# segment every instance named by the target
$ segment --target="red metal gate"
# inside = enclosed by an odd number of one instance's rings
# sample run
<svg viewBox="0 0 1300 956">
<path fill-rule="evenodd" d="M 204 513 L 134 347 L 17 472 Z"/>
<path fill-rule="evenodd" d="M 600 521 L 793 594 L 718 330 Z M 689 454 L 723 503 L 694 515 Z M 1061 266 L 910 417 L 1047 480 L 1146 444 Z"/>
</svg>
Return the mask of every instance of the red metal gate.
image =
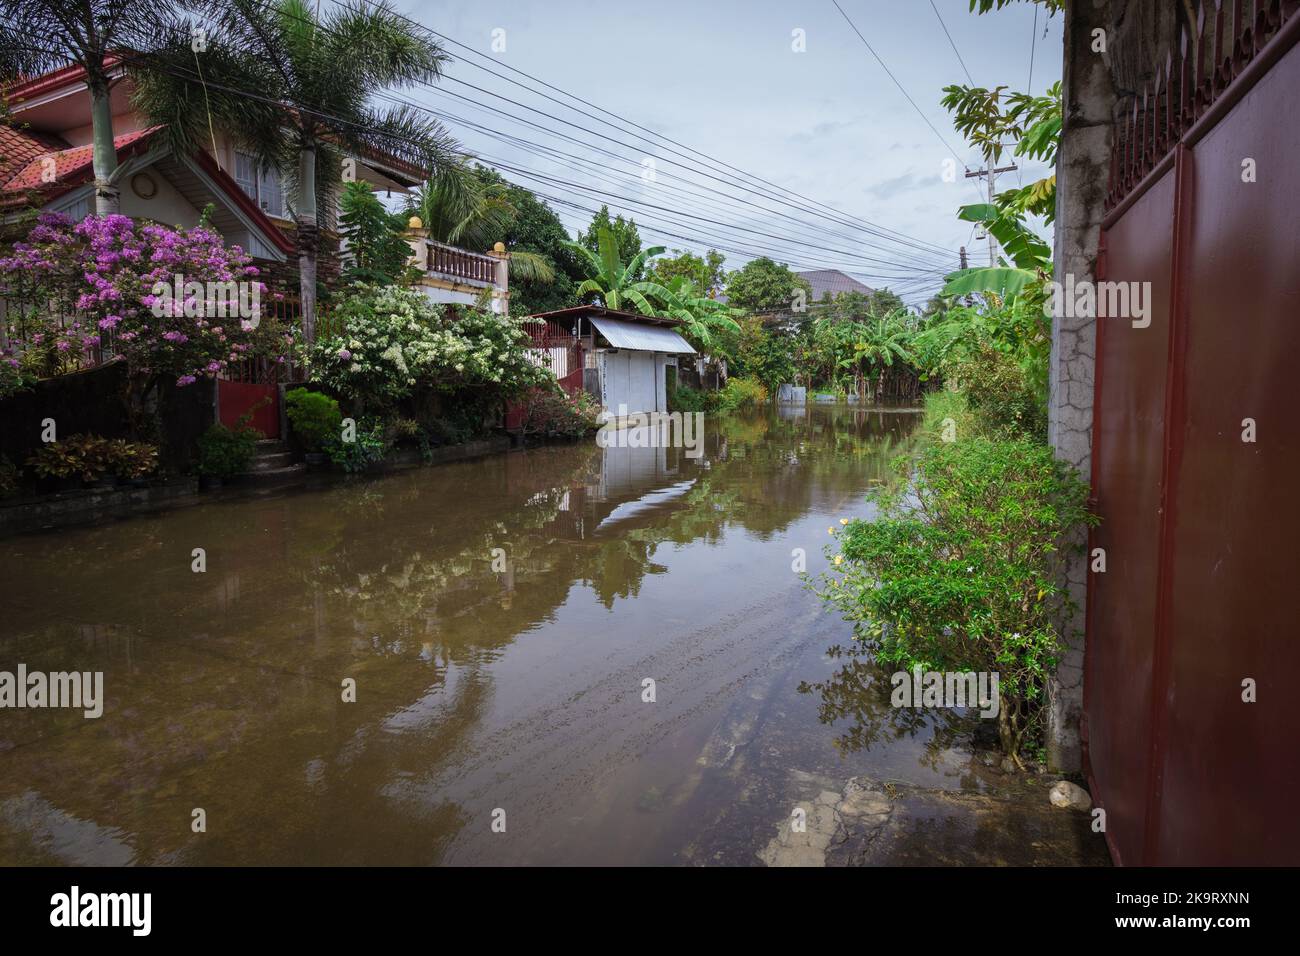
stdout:
<svg viewBox="0 0 1300 956">
<path fill-rule="evenodd" d="M 1106 549 L 1106 571 L 1089 575 L 1084 734 L 1092 790 L 1106 811 L 1107 837 L 1117 861 L 1134 864 L 1295 864 L 1300 862 L 1300 834 L 1291 797 L 1300 781 L 1300 725 L 1290 683 L 1300 669 L 1300 643 L 1291 592 L 1300 576 L 1300 508 L 1294 495 L 1300 473 L 1300 417 L 1293 412 L 1294 362 L 1300 351 L 1300 124 L 1288 122 L 1300 84 L 1300 20 L 1294 3 L 1267 2 L 1247 24 L 1237 2 L 1228 21 L 1221 10 L 1201 39 L 1142 101 L 1116 138 L 1110 212 L 1103 226 L 1099 280 L 1151 283 L 1151 324 L 1145 328 L 1098 312 L 1092 486 L 1103 521 L 1089 547 Z"/>
<path fill-rule="evenodd" d="M 265 437 L 275 439 L 280 437 L 280 423 L 278 386 L 274 385 L 240 382 L 221 379 L 217 383 L 218 420 L 228 427 L 235 427 L 243 416 L 251 412 L 250 425 L 263 433 Z"/>
<path fill-rule="evenodd" d="M 583 340 L 553 321 L 527 323 L 525 327 L 532 340 L 526 351 L 527 359 L 534 364 L 549 370 L 565 393 L 572 396 L 582 391 L 584 379 L 584 367 L 586 355 L 583 345 Z M 509 404 L 506 411 L 504 425 L 507 430 L 516 431 L 524 425 L 527 415 L 527 399 Z"/>
</svg>

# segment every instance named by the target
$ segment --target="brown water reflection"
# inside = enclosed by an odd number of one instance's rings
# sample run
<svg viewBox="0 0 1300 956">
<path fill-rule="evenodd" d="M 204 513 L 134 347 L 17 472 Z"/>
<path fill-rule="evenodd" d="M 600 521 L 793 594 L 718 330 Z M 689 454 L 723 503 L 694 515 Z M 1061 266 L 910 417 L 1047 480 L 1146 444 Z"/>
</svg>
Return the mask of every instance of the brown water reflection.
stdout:
<svg viewBox="0 0 1300 956">
<path fill-rule="evenodd" d="M 7 598 L 0 630 L 0 669 L 104 670 L 105 716 L 93 721 L 65 711 L 0 711 L 0 863 L 289 863 L 750 862 L 784 807 L 789 773 L 871 774 L 938 786 L 962 784 L 931 721 L 876 705 L 879 687 L 825 652 L 847 635 L 791 572 L 792 548 L 806 548 L 810 571 L 821 569 L 828 524 L 862 510 L 862 494 L 906 443 L 914 415 L 815 407 L 708 423 L 705 457 L 691 461 L 675 450 L 556 446 L 369 480 L 240 497 L 115 524 L 0 542 L 0 575 Z M 357 680 L 357 703 L 341 702 L 341 680 Z M 206 548 L 207 573 L 191 572 L 191 551 Z M 191 832 L 191 810 L 206 810 L 207 833 Z M 657 702 L 641 701 L 645 677 L 656 680 Z M 506 833 L 490 829 L 495 808 L 506 810 Z M 509 569 L 493 571 L 493 548 L 505 549 Z M 833 689 L 800 695 L 803 681 Z M 846 733 L 871 746 L 841 746 Z"/>
</svg>

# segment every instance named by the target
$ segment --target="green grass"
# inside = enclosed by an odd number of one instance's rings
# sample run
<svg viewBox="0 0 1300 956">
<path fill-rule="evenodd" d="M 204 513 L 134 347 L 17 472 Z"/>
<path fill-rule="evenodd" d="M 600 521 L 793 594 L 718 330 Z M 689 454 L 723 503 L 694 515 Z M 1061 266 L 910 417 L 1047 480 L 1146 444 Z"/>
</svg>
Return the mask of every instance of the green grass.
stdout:
<svg viewBox="0 0 1300 956">
<path fill-rule="evenodd" d="M 928 393 L 924 396 L 925 402 L 923 418 L 918 431 L 919 436 L 931 441 L 941 441 L 944 435 L 945 421 L 952 419 L 953 429 L 951 433 L 956 440 L 982 436 L 982 430 L 973 412 L 969 409 L 965 394 L 944 389 L 940 391 Z"/>
</svg>

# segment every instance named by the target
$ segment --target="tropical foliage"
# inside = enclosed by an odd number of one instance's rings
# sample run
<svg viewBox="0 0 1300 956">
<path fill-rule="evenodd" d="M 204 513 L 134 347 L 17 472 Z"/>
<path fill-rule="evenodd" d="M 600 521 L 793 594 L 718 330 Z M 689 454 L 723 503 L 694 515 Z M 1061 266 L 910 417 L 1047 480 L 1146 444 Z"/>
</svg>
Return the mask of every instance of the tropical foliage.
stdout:
<svg viewBox="0 0 1300 956">
<path fill-rule="evenodd" d="M 658 304 L 670 301 L 672 294 L 667 288 L 655 282 L 636 278 L 643 270 L 647 260 L 663 252 L 665 247 L 658 246 L 638 251 L 629 261 L 624 261 L 621 255 L 618 238 L 612 229 L 606 228 L 599 232 L 597 242 L 599 252 L 593 252 L 585 243 L 569 241 L 566 245 L 587 267 L 587 276 L 575 291 L 579 298 L 596 298 L 606 309 L 632 311 L 651 316 L 659 315 Z"/>
<path fill-rule="evenodd" d="M 511 254 L 509 266 L 511 280 L 550 284 L 556 278 L 556 267 L 545 253 L 526 248 L 516 248 L 506 239 L 518 224 L 522 213 L 517 198 L 518 191 L 500 178 L 483 175 L 484 167 L 471 167 L 468 159 L 440 170 L 422 186 L 411 209 L 419 217 L 432 240 L 477 251 L 491 249 L 499 241 L 506 245 Z"/>
<path fill-rule="evenodd" d="M 821 594 L 849 620 L 880 663 L 905 671 L 979 672 L 999 674 L 998 731 L 1003 752 L 1017 762 L 1041 715 L 1047 676 L 1055 668 L 1064 637 L 1058 623 L 1070 605 L 1069 594 L 1059 588 L 1062 540 L 1074 529 L 1096 521 L 1086 512 L 1087 486 L 1043 444 L 1024 440 L 996 441 L 977 437 L 955 442 L 930 444 L 917 461 L 900 461 L 900 482 L 879 488 L 871 497 L 878 513 L 874 521 L 848 521 L 832 551 L 832 571 L 823 579 Z"/>
<path fill-rule="evenodd" d="M 352 181 L 344 184 L 340 200 L 339 232 L 347 247 L 343 255 L 345 266 L 341 276 L 345 284 L 393 284 L 404 278 L 407 272 L 411 249 L 405 237 L 407 219 L 403 214 L 389 212 L 365 181 Z"/>
<path fill-rule="evenodd" d="M 342 301 L 335 314 L 341 331 L 313 344 L 306 357 L 313 379 L 360 406 L 388 407 L 421 391 L 465 393 L 474 389 L 500 402 L 548 382 L 547 372 L 528 361 L 524 349 L 529 337 L 516 320 L 480 309 L 439 307 L 420 291 L 398 287 L 364 288 Z"/>
<path fill-rule="evenodd" d="M 296 225 L 305 341 L 313 341 L 319 231 L 328 225 L 339 194 L 334 185 L 354 177 L 356 158 L 377 151 L 432 171 L 455 163 L 456 144 L 443 127 L 427 113 L 408 105 L 379 108 L 371 105 L 375 95 L 387 89 L 437 81 L 448 56 L 439 44 L 383 0 L 321 9 L 301 0 L 198 0 L 190 5 L 202 17 L 192 27 L 204 30 L 206 48 L 197 72 L 190 28 L 180 32 L 173 41 L 137 63 L 135 103 L 152 123 L 163 123 L 175 149 L 183 155 L 208 145 L 213 124 L 229 131 L 261 165 L 285 175 Z"/>
</svg>

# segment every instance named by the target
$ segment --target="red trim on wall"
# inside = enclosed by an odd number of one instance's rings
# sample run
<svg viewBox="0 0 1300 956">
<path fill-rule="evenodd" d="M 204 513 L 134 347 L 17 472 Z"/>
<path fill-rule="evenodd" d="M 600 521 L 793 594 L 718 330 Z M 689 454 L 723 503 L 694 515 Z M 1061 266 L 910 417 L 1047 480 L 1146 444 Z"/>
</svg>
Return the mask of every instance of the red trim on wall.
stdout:
<svg viewBox="0 0 1300 956">
<path fill-rule="evenodd" d="M 1176 486 L 1183 450 L 1185 403 L 1183 390 L 1188 312 L 1185 276 L 1193 203 L 1193 152 L 1181 142 L 1175 152 L 1175 184 L 1170 321 L 1164 415 L 1164 441 L 1160 498 L 1160 534 L 1155 633 L 1152 662 L 1151 736 L 1142 863 L 1151 866 L 1157 860 L 1163 766 L 1169 708 L 1167 700 L 1172 648 L 1169 621 L 1173 590 Z"/>
<path fill-rule="evenodd" d="M 1094 610 L 1095 606 L 1094 591 L 1095 576 L 1091 568 L 1096 529 L 1090 528 L 1087 535 L 1085 562 L 1086 573 L 1084 623 L 1085 636 L 1082 697 L 1083 703 L 1079 726 L 1082 767 L 1096 806 L 1104 806 L 1091 763 L 1088 717 L 1091 710 L 1091 673 L 1095 648 Z M 1105 322 L 1099 317 L 1095 321 L 1094 348 L 1094 382 L 1090 452 L 1090 494 L 1088 505 L 1090 511 L 1097 513 L 1101 504 L 1097 498 L 1098 480 L 1100 474 L 1098 437 L 1100 432 Z M 1100 232 L 1096 273 L 1096 282 L 1105 280 L 1107 263 L 1106 258 L 1107 235 L 1104 226 Z M 1121 852 L 1110 830 L 1104 830 L 1103 835 L 1113 862 L 1118 866 L 1124 865 Z"/>
</svg>

